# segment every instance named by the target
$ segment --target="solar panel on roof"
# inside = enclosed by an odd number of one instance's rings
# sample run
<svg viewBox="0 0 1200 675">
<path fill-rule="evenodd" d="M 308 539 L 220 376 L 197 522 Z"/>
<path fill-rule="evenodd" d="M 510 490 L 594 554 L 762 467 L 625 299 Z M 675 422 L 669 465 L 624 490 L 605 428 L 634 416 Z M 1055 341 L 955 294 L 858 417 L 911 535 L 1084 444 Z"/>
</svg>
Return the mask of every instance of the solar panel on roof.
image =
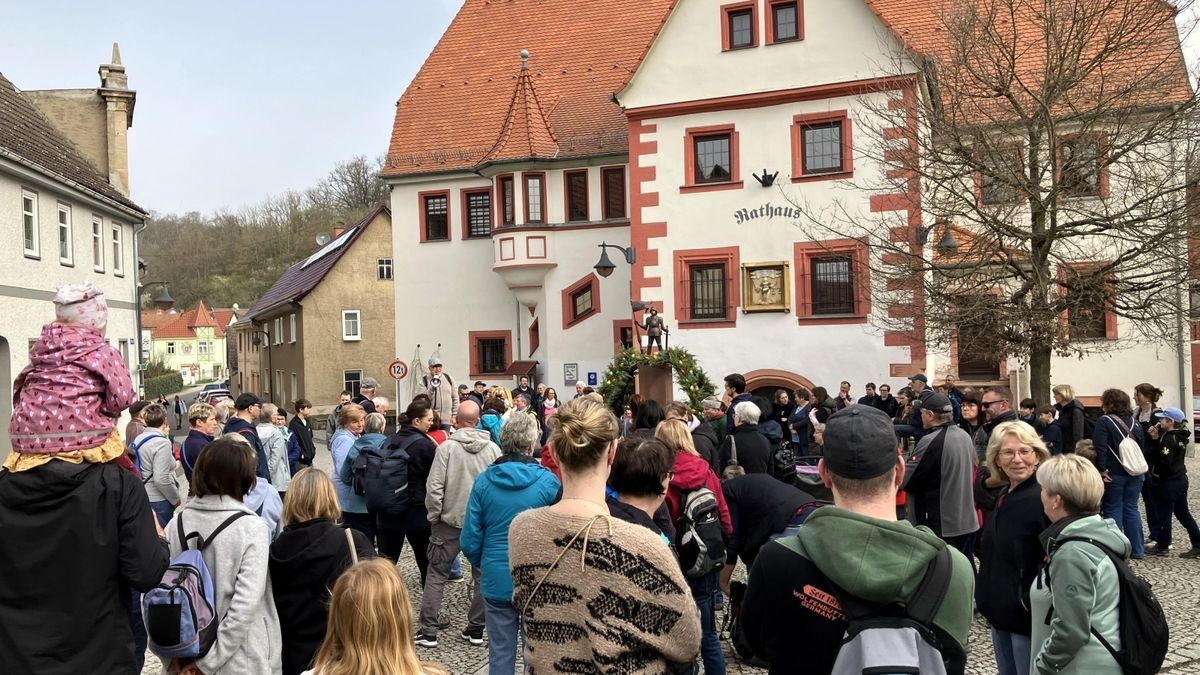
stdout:
<svg viewBox="0 0 1200 675">
<path fill-rule="evenodd" d="M 333 241 L 323 247 L 313 254 L 303 263 L 302 268 L 306 268 L 310 265 L 343 246 L 350 239 L 357 228 L 349 229 Z"/>
</svg>

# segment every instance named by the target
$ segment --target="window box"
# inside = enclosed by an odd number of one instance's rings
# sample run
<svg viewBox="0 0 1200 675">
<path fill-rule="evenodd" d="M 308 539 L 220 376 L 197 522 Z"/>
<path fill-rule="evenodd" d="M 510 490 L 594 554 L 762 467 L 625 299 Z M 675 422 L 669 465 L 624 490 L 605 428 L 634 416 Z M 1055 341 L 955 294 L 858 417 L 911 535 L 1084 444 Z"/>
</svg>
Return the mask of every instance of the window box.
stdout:
<svg viewBox="0 0 1200 675">
<path fill-rule="evenodd" d="M 680 328 L 730 328 L 736 326 L 738 304 L 741 297 L 741 285 L 739 265 L 739 249 L 735 247 L 677 250 L 674 254 L 675 291 L 674 295 L 676 319 Z"/>
<path fill-rule="evenodd" d="M 853 153 L 851 125 L 845 110 L 816 114 L 794 116 L 791 130 L 792 150 L 792 183 L 825 180 L 850 179 L 853 175 Z"/>
<path fill-rule="evenodd" d="M 796 312 L 799 320 L 807 324 L 853 324 L 866 323 L 871 310 L 868 249 L 863 243 L 853 239 L 841 239 L 813 242 L 798 242 L 794 244 Z"/>
</svg>

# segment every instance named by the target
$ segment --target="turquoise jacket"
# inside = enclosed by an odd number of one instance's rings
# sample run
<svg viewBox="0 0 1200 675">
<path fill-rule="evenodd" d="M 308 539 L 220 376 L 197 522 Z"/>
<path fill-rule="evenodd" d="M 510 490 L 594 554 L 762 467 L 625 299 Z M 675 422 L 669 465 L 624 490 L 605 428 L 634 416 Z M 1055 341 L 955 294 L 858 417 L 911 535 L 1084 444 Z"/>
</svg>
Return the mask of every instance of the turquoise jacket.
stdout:
<svg viewBox="0 0 1200 675">
<path fill-rule="evenodd" d="M 476 428 L 488 430 L 490 434 L 492 442 L 501 448 L 500 435 L 500 431 L 504 421 L 501 415 L 494 411 L 490 410 L 483 413 Z"/>
<path fill-rule="evenodd" d="M 484 572 L 480 590 L 487 600 L 512 602 L 513 586 L 509 565 L 509 527 L 513 519 L 523 511 L 549 505 L 558 501 L 561 488 L 559 479 L 529 456 L 510 453 L 501 456 L 476 479 L 470 494 L 460 539 L 462 551 L 473 566 L 479 567 Z"/>
<path fill-rule="evenodd" d="M 1118 572 L 1112 562 L 1100 548 L 1085 542 L 1057 543 L 1069 537 L 1087 537 L 1103 543 L 1128 559 L 1130 543 L 1113 520 L 1091 515 L 1060 520 L 1047 529 L 1042 538 L 1050 557 L 1049 567 L 1042 570 L 1032 585 L 1030 595 L 1032 613 L 1031 672 L 1040 674 L 1121 675 L 1122 670 L 1108 651 L 1090 632 L 1094 628 L 1116 649 L 1120 648 L 1118 604 L 1119 600 Z"/>
</svg>

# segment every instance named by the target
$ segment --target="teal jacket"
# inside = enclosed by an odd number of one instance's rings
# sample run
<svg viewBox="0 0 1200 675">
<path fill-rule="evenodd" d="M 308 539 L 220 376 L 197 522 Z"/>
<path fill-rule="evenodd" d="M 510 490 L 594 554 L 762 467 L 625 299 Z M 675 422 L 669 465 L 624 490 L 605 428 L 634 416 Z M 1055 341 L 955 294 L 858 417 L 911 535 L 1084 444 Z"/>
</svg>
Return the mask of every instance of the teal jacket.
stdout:
<svg viewBox="0 0 1200 675">
<path fill-rule="evenodd" d="M 1116 649 L 1120 649 L 1118 603 L 1119 599 L 1118 571 L 1101 548 L 1085 542 L 1057 543 L 1067 537 L 1087 537 L 1103 543 L 1127 558 L 1130 552 L 1130 543 L 1113 520 L 1091 515 L 1063 519 L 1052 525 L 1042 536 L 1050 561 L 1048 569 L 1044 568 L 1031 587 L 1030 598 L 1033 619 L 1031 641 L 1032 672 L 1041 674 L 1120 675 L 1123 671 L 1107 650 L 1090 632 L 1094 628 Z"/>
<path fill-rule="evenodd" d="M 367 513 L 366 501 L 364 496 L 357 495 L 353 491 L 353 472 L 355 462 L 362 450 L 369 447 L 380 448 L 388 438 L 382 434 L 374 433 L 365 433 L 355 439 L 343 458 L 335 466 L 338 479 L 344 487 L 338 496 L 342 500 L 342 511 L 357 513 Z M 339 435 L 344 430 L 338 430 Z"/>
<path fill-rule="evenodd" d="M 509 565 L 508 535 L 511 522 L 520 512 L 553 504 L 558 500 L 561 489 L 559 479 L 530 456 L 509 453 L 501 456 L 477 478 L 470 493 L 460 538 L 462 551 L 472 565 L 482 570 L 481 593 L 487 600 L 512 602 L 513 586 Z"/>
</svg>

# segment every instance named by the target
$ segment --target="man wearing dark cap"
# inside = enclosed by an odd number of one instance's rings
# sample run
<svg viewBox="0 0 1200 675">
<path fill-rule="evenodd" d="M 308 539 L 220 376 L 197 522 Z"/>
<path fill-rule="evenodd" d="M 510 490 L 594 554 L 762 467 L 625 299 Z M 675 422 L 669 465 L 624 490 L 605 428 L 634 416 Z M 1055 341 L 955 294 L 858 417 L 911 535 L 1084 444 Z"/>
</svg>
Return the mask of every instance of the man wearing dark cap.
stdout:
<svg viewBox="0 0 1200 675">
<path fill-rule="evenodd" d="M 482 408 L 485 401 L 485 391 L 487 386 L 485 382 L 477 380 L 474 384 L 474 389 L 467 396 Z"/>
<path fill-rule="evenodd" d="M 751 572 L 741 615 L 746 636 L 753 653 L 769 662 L 771 675 L 830 673 L 840 650 L 848 623 L 841 603 L 846 598 L 870 606 L 910 603 L 932 560 L 947 548 L 952 568 L 950 584 L 929 626 L 939 641 L 947 673 L 962 674 L 965 668 L 965 648 L 972 619 L 973 575 L 969 561 L 926 528 L 895 520 L 895 495 L 906 473 L 891 419 L 879 409 L 855 404 L 829 417 L 824 434 L 824 454 L 817 467 L 822 481 L 832 490 L 834 506 L 819 508 L 808 517 L 798 534 L 763 545 Z M 796 636 L 804 636 L 803 656 L 797 650 Z"/>
<path fill-rule="evenodd" d="M 361 380 L 359 387 L 360 393 L 352 399 L 352 402 L 362 407 L 367 415 L 377 411 L 373 401 L 378 391 L 379 384 L 375 378 L 370 377 L 366 377 Z"/>
<path fill-rule="evenodd" d="M 261 410 L 261 401 L 257 396 L 247 393 L 242 393 L 234 402 L 235 414 L 226 424 L 224 433 L 237 433 L 243 436 L 255 450 L 257 459 L 256 475 L 270 481 L 266 452 L 260 441 L 255 424 Z"/>
<path fill-rule="evenodd" d="M 925 432 L 908 461 L 904 488 L 908 494 L 907 507 L 910 519 L 917 525 L 927 527 L 949 544 L 962 552 L 968 559 L 972 559 L 975 534 L 979 527 L 973 496 L 974 442 L 968 434 L 953 422 L 953 406 L 948 396 L 936 392 L 925 400 L 921 412 Z"/>
</svg>

